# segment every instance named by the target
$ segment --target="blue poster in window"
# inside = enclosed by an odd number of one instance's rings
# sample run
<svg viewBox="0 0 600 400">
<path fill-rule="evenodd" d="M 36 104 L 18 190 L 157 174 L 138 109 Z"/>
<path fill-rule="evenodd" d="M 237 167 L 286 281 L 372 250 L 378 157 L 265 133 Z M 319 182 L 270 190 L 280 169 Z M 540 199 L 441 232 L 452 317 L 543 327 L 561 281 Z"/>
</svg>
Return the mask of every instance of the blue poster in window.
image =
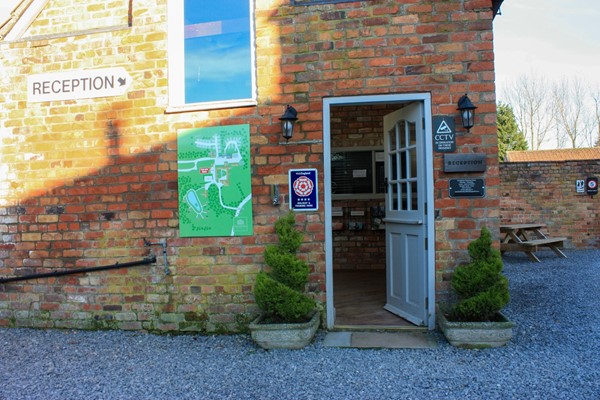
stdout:
<svg viewBox="0 0 600 400">
<path fill-rule="evenodd" d="M 318 194 L 317 169 L 293 169 L 289 171 L 289 187 L 290 209 L 296 211 L 313 211 L 318 210 Z"/>
</svg>

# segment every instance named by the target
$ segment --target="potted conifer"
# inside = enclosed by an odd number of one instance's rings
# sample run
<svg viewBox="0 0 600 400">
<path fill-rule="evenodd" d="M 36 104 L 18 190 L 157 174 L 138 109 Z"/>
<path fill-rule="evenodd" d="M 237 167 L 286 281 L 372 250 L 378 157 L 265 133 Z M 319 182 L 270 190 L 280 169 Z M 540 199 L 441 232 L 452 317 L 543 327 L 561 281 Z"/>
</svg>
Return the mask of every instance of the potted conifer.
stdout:
<svg viewBox="0 0 600 400">
<path fill-rule="evenodd" d="M 503 264 L 500 252 L 492 247 L 492 239 L 490 231 L 484 227 L 481 231 L 480 237 L 469 244 L 468 250 L 471 259 L 470 263 L 457 267 L 452 278 L 452 286 L 458 297 L 458 301 L 451 307 L 439 309 L 437 313 L 439 327 L 451 344 L 458 347 L 479 348 L 504 346 L 512 337 L 512 330 L 514 323 L 510 321 L 501 313 L 501 309 L 509 302 L 508 279 L 502 275 Z"/>
<path fill-rule="evenodd" d="M 296 253 L 303 240 L 303 235 L 295 226 L 295 214 L 290 212 L 276 221 L 275 228 L 279 241 L 278 245 L 271 245 L 267 246 L 264 253 L 265 263 L 270 267 L 269 271 L 261 271 L 257 276 L 254 292 L 256 302 L 263 312 L 258 318 L 249 325 L 252 337 L 258 345 L 266 349 L 279 348 L 302 348 L 311 342 L 318 328 L 320 321 L 315 302 L 304 293 L 308 281 L 309 267 L 305 261 L 297 257 Z"/>
</svg>

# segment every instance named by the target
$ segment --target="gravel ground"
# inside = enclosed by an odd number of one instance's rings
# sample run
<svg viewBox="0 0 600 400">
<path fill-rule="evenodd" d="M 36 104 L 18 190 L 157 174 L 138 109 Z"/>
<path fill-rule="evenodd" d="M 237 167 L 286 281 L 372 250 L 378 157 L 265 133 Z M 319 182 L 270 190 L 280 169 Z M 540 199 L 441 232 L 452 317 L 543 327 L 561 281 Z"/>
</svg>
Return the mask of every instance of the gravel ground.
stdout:
<svg viewBox="0 0 600 400">
<path fill-rule="evenodd" d="M 550 252 L 541 253 L 542 263 L 537 265 L 518 253 L 504 258 L 505 268 L 511 287 L 511 302 L 504 312 L 517 324 L 511 344 L 500 349 L 470 350 L 452 348 L 437 334 L 439 346 L 435 349 L 372 350 L 322 347 L 323 333 L 306 349 L 295 351 L 279 350 L 265 351 L 257 348 L 248 335 L 218 336 L 159 336 L 135 332 L 98 332 L 16 329 L 0 329 L 0 399 L 280 399 L 600 399 L 600 251 L 568 251 L 569 259 L 560 259 Z"/>
</svg>

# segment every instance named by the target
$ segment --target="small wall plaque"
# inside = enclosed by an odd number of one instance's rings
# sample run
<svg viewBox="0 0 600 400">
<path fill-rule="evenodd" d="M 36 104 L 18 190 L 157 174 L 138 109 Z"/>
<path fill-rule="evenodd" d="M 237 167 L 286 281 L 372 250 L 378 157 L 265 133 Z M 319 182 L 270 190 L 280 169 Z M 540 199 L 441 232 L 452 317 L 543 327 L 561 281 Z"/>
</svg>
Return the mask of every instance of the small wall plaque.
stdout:
<svg viewBox="0 0 600 400">
<path fill-rule="evenodd" d="M 486 154 L 444 154 L 444 172 L 482 172 L 486 171 Z"/>
<path fill-rule="evenodd" d="M 485 180 L 481 178 L 472 179 L 468 178 L 464 178 L 462 179 L 451 179 L 449 182 L 449 194 L 451 198 L 462 197 L 485 197 Z"/>
<path fill-rule="evenodd" d="M 294 211 L 314 211 L 318 210 L 318 193 L 317 170 L 313 168 L 314 169 L 292 169 L 288 171 L 289 187 L 290 209 Z"/>
<path fill-rule="evenodd" d="M 433 126 L 433 136 L 434 150 L 437 152 L 454 152 L 456 149 L 456 136 L 454 120 L 452 117 L 444 116 L 435 116 L 432 118 Z"/>
<path fill-rule="evenodd" d="M 587 178 L 586 179 L 586 193 L 593 196 L 598 194 L 598 178 L 596 177 L 589 177 Z"/>
<path fill-rule="evenodd" d="M 585 194 L 585 180 L 581 179 L 582 180 L 576 180 L 576 192 L 581 194 Z"/>
</svg>

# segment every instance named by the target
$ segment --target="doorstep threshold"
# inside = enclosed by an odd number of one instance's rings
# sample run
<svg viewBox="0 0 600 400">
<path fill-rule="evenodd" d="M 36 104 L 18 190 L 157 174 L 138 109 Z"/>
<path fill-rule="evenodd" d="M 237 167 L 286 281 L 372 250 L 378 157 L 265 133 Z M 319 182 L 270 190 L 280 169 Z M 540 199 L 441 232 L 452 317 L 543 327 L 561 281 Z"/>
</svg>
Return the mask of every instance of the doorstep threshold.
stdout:
<svg viewBox="0 0 600 400">
<path fill-rule="evenodd" d="M 394 332 L 354 331 L 338 331 L 336 332 L 328 332 L 323 341 L 323 346 L 328 347 L 354 348 L 373 349 L 429 349 L 438 347 L 436 338 L 433 334 L 426 331 L 418 332 L 398 331 Z"/>
<path fill-rule="evenodd" d="M 335 324 L 330 331 L 370 331 L 370 332 L 374 331 L 383 332 L 381 331 L 402 332 L 426 332 L 429 330 L 425 327 L 410 325 L 362 325 L 340 324 Z"/>
</svg>

